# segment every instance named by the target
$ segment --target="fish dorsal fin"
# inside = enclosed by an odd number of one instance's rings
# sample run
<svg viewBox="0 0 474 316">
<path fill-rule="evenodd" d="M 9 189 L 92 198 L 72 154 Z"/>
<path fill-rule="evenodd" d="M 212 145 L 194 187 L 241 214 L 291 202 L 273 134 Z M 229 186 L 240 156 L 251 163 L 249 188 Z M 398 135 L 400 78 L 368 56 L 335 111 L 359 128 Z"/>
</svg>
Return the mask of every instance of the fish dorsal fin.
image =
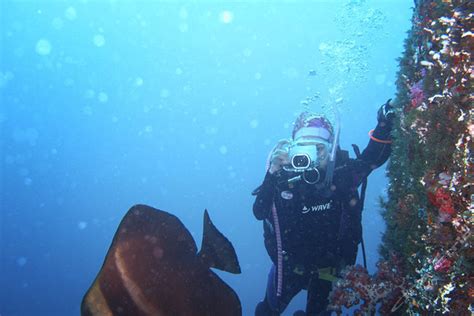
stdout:
<svg viewBox="0 0 474 316">
<path fill-rule="evenodd" d="M 241 273 L 240 267 L 236 253 L 232 244 L 214 225 L 211 220 L 206 209 L 204 213 L 203 236 L 201 248 L 198 254 L 204 264 L 210 267 L 224 271 L 237 274 Z"/>
</svg>

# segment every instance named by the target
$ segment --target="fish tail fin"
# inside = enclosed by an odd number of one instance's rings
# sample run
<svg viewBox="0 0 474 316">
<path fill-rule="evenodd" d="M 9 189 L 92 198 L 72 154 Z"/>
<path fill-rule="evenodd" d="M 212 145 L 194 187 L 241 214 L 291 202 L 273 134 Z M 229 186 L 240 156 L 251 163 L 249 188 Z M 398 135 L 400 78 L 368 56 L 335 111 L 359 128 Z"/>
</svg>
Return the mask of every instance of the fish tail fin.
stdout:
<svg viewBox="0 0 474 316">
<path fill-rule="evenodd" d="M 237 274 L 241 273 L 241 270 L 235 250 L 231 242 L 215 227 L 210 218 L 206 209 L 204 215 L 204 224 L 202 244 L 198 255 L 207 266 L 231 273 Z"/>
</svg>

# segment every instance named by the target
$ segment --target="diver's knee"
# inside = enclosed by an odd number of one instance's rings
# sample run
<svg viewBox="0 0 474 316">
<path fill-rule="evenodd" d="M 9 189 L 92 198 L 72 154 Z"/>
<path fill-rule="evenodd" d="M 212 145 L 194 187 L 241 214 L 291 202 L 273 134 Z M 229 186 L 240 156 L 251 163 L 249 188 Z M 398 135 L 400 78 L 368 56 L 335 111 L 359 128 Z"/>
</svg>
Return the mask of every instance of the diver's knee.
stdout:
<svg viewBox="0 0 474 316">
<path fill-rule="evenodd" d="M 255 316 L 278 316 L 281 315 L 277 312 L 273 311 L 268 303 L 267 299 L 264 299 L 264 300 L 258 303 L 255 310 Z"/>
</svg>

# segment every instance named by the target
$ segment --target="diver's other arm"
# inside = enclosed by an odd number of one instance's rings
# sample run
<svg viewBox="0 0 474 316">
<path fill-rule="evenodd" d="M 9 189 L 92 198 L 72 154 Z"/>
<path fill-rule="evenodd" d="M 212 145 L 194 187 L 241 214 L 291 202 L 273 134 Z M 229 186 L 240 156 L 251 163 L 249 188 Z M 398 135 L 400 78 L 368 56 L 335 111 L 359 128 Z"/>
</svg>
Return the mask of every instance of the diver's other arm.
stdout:
<svg viewBox="0 0 474 316">
<path fill-rule="evenodd" d="M 268 170 L 261 186 L 256 189 L 252 192 L 252 195 L 256 195 L 255 201 L 253 205 L 253 212 L 255 217 L 259 220 L 263 220 L 267 217 L 270 212 L 272 206 L 275 189 L 276 183 L 276 175 L 271 173 Z"/>
<path fill-rule="evenodd" d="M 263 182 L 261 186 L 252 192 L 252 194 L 257 196 L 253 206 L 253 211 L 255 216 L 258 220 L 262 220 L 266 218 L 270 211 L 273 203 L 273 199 L 277 180 L 277 174 L 283 167 L 285 165 L 289 163 L 289 157 L 287 147 L 290 141 L 286 140 L 280 140 L 272 151 L 270 159 L 270 166 L 269 166 Z"/>
</svg>

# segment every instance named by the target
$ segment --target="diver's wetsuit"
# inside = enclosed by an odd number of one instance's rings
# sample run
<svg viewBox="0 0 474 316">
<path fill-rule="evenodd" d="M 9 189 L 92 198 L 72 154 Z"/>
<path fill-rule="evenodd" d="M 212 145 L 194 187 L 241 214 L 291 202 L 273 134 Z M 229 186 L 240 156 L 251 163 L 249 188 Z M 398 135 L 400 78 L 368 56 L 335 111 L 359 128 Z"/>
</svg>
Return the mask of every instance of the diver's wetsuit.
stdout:
<svg viewBox="0 0 474 316">
<path fill-rule="evenodd" d="M 283 311 L 294 296 L 302 289 L 308 289 L 308 296 L 306 310 L 307 315 L 316 315 L 325 310 L 328 303 L 328 295 L 331 289 L 331 283 L 319 277 L 323 268 L 333 268 L 339 270 L 346 265 L 355 264 L 362 233 L 361 220 L 361 204 L 359 198 L 358 187 L 371 171 L 385 163 L 390 154 L 390 145 L 371 140 L 358 159 L 348 159 L 347 152 L 339 151 L 337 155 L 332 188 L 319 189 L 302 181 L 289 185 L 288 179 L 295 175 L 283 170 L 274 174 L 267 173 L 262 185 L 256 190 L 256 199 L 252 209 L 256 218 L 264 221 L 264 236 L 266 249 L 274 264 L 269 275 L 265 302 L 257 307 L 256 315 L 277 315 Z M 272 209 L 273 202 L 277 211 L 283 258 L 282 263 L 282 279 L 281 296 L 277 298 L 277 271 L 278 267 L 275 225 Z M 375 138 L 383 140 L 389 139 L 390 128 L 379 123 L 373 134 Z"/>
</svg>

